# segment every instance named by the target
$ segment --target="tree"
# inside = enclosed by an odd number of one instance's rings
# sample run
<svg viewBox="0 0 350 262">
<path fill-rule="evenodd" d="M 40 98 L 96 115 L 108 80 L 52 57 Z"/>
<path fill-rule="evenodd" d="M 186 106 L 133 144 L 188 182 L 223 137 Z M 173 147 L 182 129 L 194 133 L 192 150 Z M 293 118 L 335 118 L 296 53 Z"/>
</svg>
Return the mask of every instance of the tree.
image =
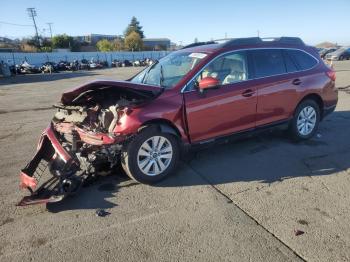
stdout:
<svg viewBox="0 0 350 262">
<path fill-rule="evenodd" d="M 120 51 L 124 49 L 124 40 L 122 38 L 118 38 L 114 40 L 113 45 L 113 49 L 116 51 Z"/>
<path fill-rule="evenodd" d="M 141 50 L 143 46 L 143 42 L 140 36 L 137 32 L 131 32 L 125 39 L 125 48 L 128 50 L 134 51 L 137 50 Z"/>
<path fill-rule="evenodd" d="M 111 42 L 106 39 L 101 39 L 103 40 L 98 41 L 96 44 L 97 49 L 100 51 L 106 52 L 111 51 L 113 51 L 113 46 L 112 42 Z"/>
<path fill-rule="evenodd" d="M 134 32 L 138 33 L 142 40 L 145 36 L 144 35 L 143 29 L 142 31 L 142 26 L 140 26 L 140 22 L 138 21 L 136 17 L 133 16 L 130 23 L 126 29 L 124 33 L 125 37 L 126 37 L 132 33 L 133 32 Z"/>
<path fill-rule="evenodd" d="M 69 36 L 65 34 L 61 35 L 57 35 L 52 38 L 52 42 L 53 48 L 69 48 L 73 47 L 74 44 L 73 37 Z"/>
<path fill-rule="evenodd" d="M 50 41 L 46 38 L 42 36 L 38 36 L 38 38 L 34 37 L 33 38 L 23 39 L 22 39 L 20 48 L 22 51 L 39 52 L 51 52 L 52 50 L 52 46 L 51 41 Z M 39 38 L 39 41 L 40 45 L 38 45 L 38 40 Z"/>
</svg>

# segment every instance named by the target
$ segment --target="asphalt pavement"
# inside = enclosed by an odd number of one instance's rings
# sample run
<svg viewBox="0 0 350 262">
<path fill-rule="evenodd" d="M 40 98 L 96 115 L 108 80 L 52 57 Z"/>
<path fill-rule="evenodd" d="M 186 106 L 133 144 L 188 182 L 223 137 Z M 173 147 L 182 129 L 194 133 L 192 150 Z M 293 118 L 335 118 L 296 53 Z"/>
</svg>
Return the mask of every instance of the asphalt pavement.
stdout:
<svg viewBox="0 0 350 262">
<path fill-rule="evenodd" d="M 336 85 L 339 89 L 339 101 L 336 111 L 321 123 L 317 136 L 306 142 L 295 144 L 281 132 L 268 133 L 228 144 L 213 146 L 203 150 L 189 153 L 181 163 L 177 172 L 159 184 L 152 186 L 137 184 L 121 173 L 101 178 L 75 196 L 56 204 L 16 207 L 16 204 L 25 193 L 19 190 L 18 175 L 20 169 L 32 158 L 40 134 L 51 119 L 54 112 L 51 105 L 58 101 L 62 91 L 95 79 L 127 79 L 141 68 L 122 68 L 48 75 L 32 75 L 0 80 L 0 261 L 197 261 L 350 261 L 350 198 L 349 193 L 350 141 L 348 137 L 350 128 L 350 61 L 335 62 L 337 73 Z M 96 209 L 106 210 L 109 214 L 104 217 L 96 216 Z"/>
</svg>

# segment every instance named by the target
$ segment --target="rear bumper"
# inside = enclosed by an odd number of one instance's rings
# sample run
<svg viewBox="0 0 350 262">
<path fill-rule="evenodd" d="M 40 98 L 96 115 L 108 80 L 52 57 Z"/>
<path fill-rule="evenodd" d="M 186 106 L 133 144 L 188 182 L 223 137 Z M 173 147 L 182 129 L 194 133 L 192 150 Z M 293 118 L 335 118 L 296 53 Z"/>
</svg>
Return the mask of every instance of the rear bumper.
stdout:
<svg viewBox="0 0 350 262">
<path fill-rule="evenodd" d="M 336 107 L 336 105 L 332 105 L 334 106 L 325 107 L 323 113 L 323 118 L 324 118 L 333 112 L 334 112 L 334 111 Z"/>
</svg>

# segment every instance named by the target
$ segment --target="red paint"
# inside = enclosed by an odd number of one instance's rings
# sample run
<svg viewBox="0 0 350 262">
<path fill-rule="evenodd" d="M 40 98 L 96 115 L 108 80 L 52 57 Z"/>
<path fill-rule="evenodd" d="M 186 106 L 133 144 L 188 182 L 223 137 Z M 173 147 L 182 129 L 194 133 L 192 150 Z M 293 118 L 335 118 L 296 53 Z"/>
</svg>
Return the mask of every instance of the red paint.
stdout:
<svg viewBox="0 0 350 262">
<path fill-rule="evenodd" d="M 48 138 L 51 142 L 51 143 L 54 148 L 56 152 L 61 158 L 63 161 L 67 163 L 71 158 L 71 157 L 65 150 L 61 145 L 56 136 L 53 130 L 52 124 L 50 122 L 50 124 L 46 130 L 45 129 L 44 133 Z"/>
<path fill-rule="evenodd" d="M 335 106 L 337 102 L 337 94 L 334 83 L 335 75 L 320 59 L 318 65 L 310 70 L 297 72 L 234 83 L 226 86 L 208 90 L 203 95 L 196 91 L 181 93 L 182 88 L 209 62 L 219 55 L 228 52 L 243 49 L 260 47 L 251 45 L 224 49 L 216 47 L 200 46 L 178 51 L 179 52 L 200 52 L 208 54 L 174 87 L 166 90 L 154 100 L 138 108 L 133 108 L 131 112 L 122 115 L 114 130 L 115 136 L 135 134 L 141 126 L 150 121 L 165 121 L 175 127 L 181 135 L 182 142 L 191 143 L 254 128 L 278 121 L 290 119 L 293 115 L 295 108 L 302 99 L 310 94 L 319 96 L 323 101 L 325 107 Z M 129 88 L 139 90 L 158 91 L 160 87 L 133 83 L 126 81 L 96 81 L 80 87 L 69 92 L 63 93 L 62 102 L 69 102 L 82 92 L 104 85 L 112 86 L 116 88 Z M 200 87 L 207 88 L 217 86 L 217 79 L 208 76 L 199 83 Z M 268 43 L 263 47 L 284 48 L 296 48 L 292 45 Z M 301 49 L 319 58 L 315 50 L 307 46 L 297 46 Z M 292 84 L 294 79 L 300 79 L 301 85 Z"/>
<path fill-rule="evenodd" d="M 186 109 L 186 114 L 189 133 L 192 142 L 196 142 L 213 138 L 224 135 L 255 127 L 255 121 L 257 98 L 256 92 L 249 97 L 242 96 L 243 92 L 251 87 L 246 81 L 225 86 L 225 88 L 220 88 L 206 91 L 203 95 L 196 91 L 189 92 L 184 94 Z"/>
<path fill-rule="evenodd" d="M 23 172 L 21 172 L 20 175 L 20 188 L 28 188 L 35 189 L 36 185 L 37 187 L 37 182 L 34 178 L 29 176 Z"/>
</svg>

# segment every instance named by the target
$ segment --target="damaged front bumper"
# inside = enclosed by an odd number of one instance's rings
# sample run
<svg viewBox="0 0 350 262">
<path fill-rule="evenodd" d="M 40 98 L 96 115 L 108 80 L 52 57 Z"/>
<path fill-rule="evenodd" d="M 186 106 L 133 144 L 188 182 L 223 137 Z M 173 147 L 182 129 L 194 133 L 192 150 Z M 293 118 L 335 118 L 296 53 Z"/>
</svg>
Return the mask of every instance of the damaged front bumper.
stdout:
<svg viewBox="0 0 350 262">
<path fill-rule="evenodd" d="M 97 174 L 104 168 L 107 162 L 109 167 L 115 166 L 118 163 L 120 150 L 127 137 L 122 135 L 114 136 L 104 133 L 96 133 L 76 126 L 70 123 L 56 123 L 52 122 L 44 131 L 41 136 L 37 148 L 37 152 L 28 164 L 20 171 L 20 188 L 29 190 L 31 195 L 23 198 L 18 204 L 20 206 L 56 202 L 60 201 L 70 194 L 75 193 L 88 178 Z M 70 136 L 70 142 L 65 140 L 65 136 Z"/>
<path fill-rule="evenodd" d="M 74 175 L 79 169 L 79 163 L 60 143 L 50 122 L 50 125 L 45 129 L 40 138 L 37 148 L 37 152 L 28 164 L 21 170 L 20 177 L 20 187 L 30 191 L 31 195 L 23 198 L 18 204 L 20 206 L 41 203 L 57 202 L 63 199 L 70 191 L 74 187 L 76 187 L 79 182 L 79 178 Z M 47 168 L 53 176 L 47 181 L 40 184 L 40 180 Z"/>
</svg>

